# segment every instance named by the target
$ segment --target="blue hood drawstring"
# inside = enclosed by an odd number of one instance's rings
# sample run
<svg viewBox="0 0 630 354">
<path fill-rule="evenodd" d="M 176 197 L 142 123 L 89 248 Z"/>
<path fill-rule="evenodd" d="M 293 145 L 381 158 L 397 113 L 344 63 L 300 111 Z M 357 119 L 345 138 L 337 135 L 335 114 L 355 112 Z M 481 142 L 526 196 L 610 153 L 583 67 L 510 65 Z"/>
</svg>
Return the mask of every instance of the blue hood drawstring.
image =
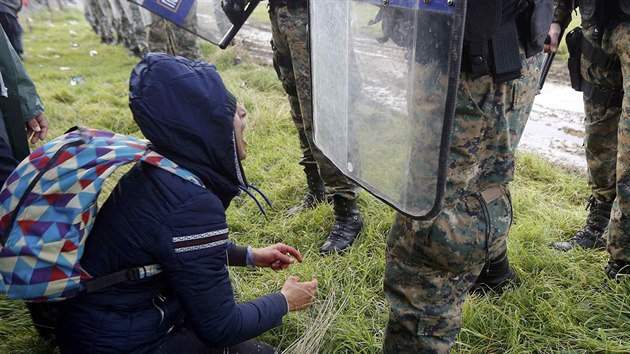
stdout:
<svg viewBox="0 0 630 354">
<path fill-rule="evenodd" d="M 259 209 L 263 215 L 267 218 L 267 215 L 262 205 L 252 192 L 246 187 L 242 185 L 238 185 L 238 188 L 244 192 L 254 200 L 259 208 Z M 249 187 L 261 195 L 269 207 L 273 206 L 272 205 L 270 201 L 266 195 L 257 187 L 253 185 L 250 184 Z"/>
</svg>

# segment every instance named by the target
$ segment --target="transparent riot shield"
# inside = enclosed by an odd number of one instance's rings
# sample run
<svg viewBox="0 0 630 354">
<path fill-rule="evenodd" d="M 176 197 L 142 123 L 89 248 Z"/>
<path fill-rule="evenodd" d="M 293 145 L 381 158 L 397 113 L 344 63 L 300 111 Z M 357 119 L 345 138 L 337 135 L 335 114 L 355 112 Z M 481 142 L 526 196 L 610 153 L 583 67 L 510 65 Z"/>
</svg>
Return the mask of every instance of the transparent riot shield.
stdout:
<svg viewBox="0 0 630 354">
<path fill-rule="evenodd" d="M 202 38 L 223 48 L 227 47 L 242 26 L 261 0 L 247 0 L 243 1 L 217 0 L 128 0 L 141 6 L 155 14 Z"/>
<path fill-rule="evenodd" d="M 417 219 L 431 218 L 440 211 L 446 181 L 447 161 L 460 65 L 466 4 L 466 0 L 309 0 L 314 129 L 315 143 L 330 160 L 346 175 L 374 195 L 404 214 Z"/>
</svg>

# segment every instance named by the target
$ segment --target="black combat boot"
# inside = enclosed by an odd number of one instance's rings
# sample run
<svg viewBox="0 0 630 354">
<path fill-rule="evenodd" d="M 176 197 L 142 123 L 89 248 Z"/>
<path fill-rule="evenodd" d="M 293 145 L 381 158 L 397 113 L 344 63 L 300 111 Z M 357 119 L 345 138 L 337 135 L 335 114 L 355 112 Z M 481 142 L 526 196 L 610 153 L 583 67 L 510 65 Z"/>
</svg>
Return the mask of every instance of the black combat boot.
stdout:
<svg viewBox="0 0 630 354">
<path fill-rule="evenodd" d="M 491 292 L 499 294 L 503 292 L 507 286 L 516 280 L 515 274 L 512 268 L 510 267 L 507 255 L 507 251 L 503 251 L 499 256 L 493 259 L 489 259 L 485 264 L 480 274 L 469 292 L 473 294 L 484 295 L 489 292 Z"/>
<path fill-rule="evenodd" d="M 630 262 L 626 261 L 617 260 L 609 259 L 607 264 L 605 268 L 605 273 L 609 279 L 618 280 L 618 275 L 623 275 L 627 276 L 630 275 Z"/>
<path fill-rule="evenodd" d="M 309 190 L 305 195 L 301 203 L 292 207 L 286 212 L 286 216 L 292 216 L 302 210 L 311 209 L 315 207 L 320 203 L 326 200 L 325 189 L 324 183 L 319 174 L 318 167 L 314 164 L 311 164 L 304 166 L 304 170 Z"/>
<path fill-rule="evenodd" d="M 323 255 L 343 251 L 352 244 L 363 228 L 363 221 L 360 215 L 356 200 L 350 200 L 335 196 L 333 197 L 335 222 L 327 239 L 319 251 Z"/>
<path fill-rule="evenodd" d="M 552 247 L 565 251 L 568 251 L 577 246 L 586 249 L 605 249 L 606 243 L 602 236 L 609 222 L 612 202 L 606 202 L 598 200 L 594 196 L 590 196 L 587 206 L 588 214 L 585 226 L 580 230 L 567 242 L 553 242 Z"/>
</svg>

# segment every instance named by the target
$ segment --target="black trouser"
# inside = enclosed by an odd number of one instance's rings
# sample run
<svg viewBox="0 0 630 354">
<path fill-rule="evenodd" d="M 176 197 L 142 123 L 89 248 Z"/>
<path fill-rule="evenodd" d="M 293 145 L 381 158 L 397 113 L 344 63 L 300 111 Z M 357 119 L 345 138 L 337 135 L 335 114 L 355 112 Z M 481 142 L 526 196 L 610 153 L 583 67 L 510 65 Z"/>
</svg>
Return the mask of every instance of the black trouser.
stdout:
<svg viewBox="0 0 630 354">
<path fill-rule="evenodd" d="M 32 319 L 34 327 L 35 327 L 39 334 L 43 339 L 50 340 L 54 339 L 55 329 L 57 320 L 58 308 L 60 303 L 56 302 L 44 302 L 42 303 L 26 303 L 28 309 Z"/>
<path fill-rule="evenodd" d="M 278 352 L 275 348 L 269 345 L 257 342 L 247 341 L 225 348 L 215 348 L 209 347 L 199 340 L 193 331 L 189 329 L 184 328 L 166 336 L 155 350 L 150 353 L 155 354 L 170 354 L 175 353 L 198 354 L 222 354 L 226 353 L 233 354 L 239 353 L 244 354 L 252 353 L 263 354 L 273 354 Z"/>
<path fill-rule="evenodd" d="M 22 36 L 23 30 L 17 18 L 7 13 L 0 13 L 0 23 L 4 30 L 11 44 L 18 55 L 22 56 L 24 50 L 22 42 Z"/>
<path fill-rule="evenodd" d="M 2 186 L 6 180 L 13 171 L 18 164 L 18 162 L 13 158 L 12 151 L 10 147 L 6 141 L 0 136 L 0 186 Z"/>
</svg>

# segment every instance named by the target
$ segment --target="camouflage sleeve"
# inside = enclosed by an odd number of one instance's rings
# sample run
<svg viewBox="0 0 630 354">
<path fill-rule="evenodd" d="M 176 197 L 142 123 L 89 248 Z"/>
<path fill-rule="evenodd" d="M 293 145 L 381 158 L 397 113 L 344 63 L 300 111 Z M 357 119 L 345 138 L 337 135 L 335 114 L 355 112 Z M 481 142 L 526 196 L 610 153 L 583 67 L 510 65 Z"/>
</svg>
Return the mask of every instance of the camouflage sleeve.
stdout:
<svg viewBox="0 0 630 354">
<path fill-rule="evenodd" d="M 573 11 L 575 7 L 574 5 L 575 1 L 573 0 L 553 0 L 554 11 L 553 18 L 552 22 L 560 24 L 563 32 L 569 24 L 571 20 L 572 16 L 571 12 Z"/>
</svg>

